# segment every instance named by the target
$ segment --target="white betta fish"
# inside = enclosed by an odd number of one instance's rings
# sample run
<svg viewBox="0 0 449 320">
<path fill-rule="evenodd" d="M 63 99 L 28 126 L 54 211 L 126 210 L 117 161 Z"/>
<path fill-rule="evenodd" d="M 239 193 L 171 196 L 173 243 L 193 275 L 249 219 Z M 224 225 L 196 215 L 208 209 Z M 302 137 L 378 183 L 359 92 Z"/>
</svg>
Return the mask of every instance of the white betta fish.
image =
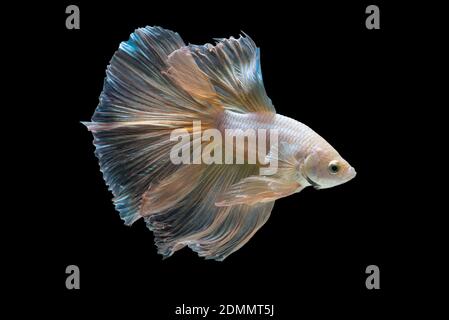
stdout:
<svg viewBox="0 0 449 320">
<path fill-rule="evenodd" d="M 96 152 L 104 178 L 114 196 L 114 204 L 125 224 L 130 225 L 142 216 L 153 233 L 159 253 L 166 257 L 187 245 L 200 256 L 210 259 L 222 260 L 243 246 L 269 218 L 275 200 L 300 191 L 306 187 L 329 188 L 346 182 L 355 176 L 355 171 L 329 143 L 307 126 L 293 119 L 277 114 L 265 91 L 260 68 L 259 51 L 254 42 L 247 36 L 219 40 L 215 45 L 186 45 L 177 33 L 157 27 L 147 27 L 136 30 L 127 42 L 122 42 L 108 66 L 99 104 L 91 121 L 84 123 L 93 134 Z M 258 130 L 256 147 L 257 159 L 249 162 L 255 144 L 250 144 L 251 130 Z M 241 142 L 229 149 L 219 141 L 222 136 Z M 243 162 L 234 160 L 242 149 L 247 155 Z M 269 164 L 276 163 L 275 170 L 261 170 Z M 179 149 L 183 154 L 184 161 L 179 161 Z"/>
</svg>

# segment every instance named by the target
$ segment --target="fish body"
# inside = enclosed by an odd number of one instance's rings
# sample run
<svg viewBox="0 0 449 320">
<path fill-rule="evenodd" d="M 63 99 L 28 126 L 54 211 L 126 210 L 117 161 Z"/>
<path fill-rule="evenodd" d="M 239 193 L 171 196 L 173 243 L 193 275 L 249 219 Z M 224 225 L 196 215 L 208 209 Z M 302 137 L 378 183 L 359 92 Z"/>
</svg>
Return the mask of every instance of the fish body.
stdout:
<svg viewBox="0 0 449 320">
<path fill-rule="evenodd" d="M 153 231 L 158 252 L 166 257 L 186 246 L 207 259 L 222 260 L 243 246 L 268 219 L 276 199 L 296 193 L 310 185 L 318 189 L 332 187 L 348 181 L 355 176 L 355 171 L 325 139 L 301 122 L 278 114 L 265 92 L 262 79 L 259 50 L 249 36 L 219 40 L 215 45 L 186 45 L 177 33 L 157 27 L 147 27 L 135 30 L 128 41 L 122 43 L 108 66 L 99 104 L 90 122 L 84 123 L 94 136 L 95 151 L 106 183 L 113 194 L 115 207 L 127 225 L 143 217 L 149 229 Z"/>
<path fill-rule="evenodd" d="M 219 126 L 223 132 L 225 128 L 233 128 L 242 130 L 255 129 L 277 130 L 280 145 L 288 146 L 279 154 L 280 158 L 279 161 L 284 162 L 288 159 L 294 158 L 297 165 L 297 172 L 290 178 L 296 178 L 303 188 L 307 186 L 313 186 L 316 188 L 328 188 L 346 182 L 355 177 L 356 174 L 355 169 L 348 164 L 328 142 L 308 126 L 294 119 L 279 114 L 261 113 L 249 113 L 243 114 L 231 112 L 224 112 L 222 122 Z M 336 179 L 332 179 L 335 175 L 313 171 L 308 174 L 305 170 L 306 160 L 312 155 L 318 155 L 318 157 L 324 157 L 330 162 L 333 160 L 340 165 L 342 171 Z M 311 179 L 308 175 L 314 175 L 317 182 Z"/>
</svg>

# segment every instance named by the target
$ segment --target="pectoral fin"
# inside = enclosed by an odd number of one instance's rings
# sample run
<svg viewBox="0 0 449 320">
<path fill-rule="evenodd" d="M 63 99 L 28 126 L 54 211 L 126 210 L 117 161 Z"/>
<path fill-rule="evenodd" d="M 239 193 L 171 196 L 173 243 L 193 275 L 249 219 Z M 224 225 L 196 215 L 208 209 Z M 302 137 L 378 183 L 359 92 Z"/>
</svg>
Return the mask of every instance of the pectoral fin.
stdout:
<svg viewBox="0 0 449 320">
<path fill-rule="evenodd" d="M 233 185 L 224 193 L 219 196 L 215 205 L 220 207 L 225 206 L 231 206 L 241 204 L 253 205 L 257 203 L 263 203 L 270 202 L 300 191 L 303 187 L 296 181 L 288 181 L 277 178 L 264 176 L 251 176 L 244 179 Z"/>
</svg>

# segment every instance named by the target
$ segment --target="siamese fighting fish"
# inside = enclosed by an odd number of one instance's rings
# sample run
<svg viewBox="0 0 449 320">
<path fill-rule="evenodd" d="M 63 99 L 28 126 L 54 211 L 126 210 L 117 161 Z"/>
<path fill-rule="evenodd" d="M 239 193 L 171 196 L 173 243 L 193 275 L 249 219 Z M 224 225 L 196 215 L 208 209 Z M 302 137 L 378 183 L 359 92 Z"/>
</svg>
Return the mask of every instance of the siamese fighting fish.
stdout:
<svg viewBox="0 0 449 320">
<path fill-rule="evenodd" d="M 242 247 L 269 219 L 275 200 L 299 192 L 309 186 L 319 189 L 330 188 L 344 183 L 355 177 L 356 171 L 327 141 L 307 126 L 291 118 L 278 114 L 266 93 L 262 79 L 259 49 L 246 33 L 237 38 L 217 39 L 215 45 L 186 45 L 178 33 L 158 27 L 146 27 L 135 30 L 127 42 L 122 42 L 108 65 L 99 103 L 90 122 L 83 122 L 94 137 L 95 151 L 103 177 L 112 194 L 115 207 L 127 226 L 142 218 L 153 233 L 158 252 L 165 258 L 186 246 L 202 257 L 221 261 Z M 239 159 L 237 155 L 242 153 L 245 157 Z"/>
</svg>

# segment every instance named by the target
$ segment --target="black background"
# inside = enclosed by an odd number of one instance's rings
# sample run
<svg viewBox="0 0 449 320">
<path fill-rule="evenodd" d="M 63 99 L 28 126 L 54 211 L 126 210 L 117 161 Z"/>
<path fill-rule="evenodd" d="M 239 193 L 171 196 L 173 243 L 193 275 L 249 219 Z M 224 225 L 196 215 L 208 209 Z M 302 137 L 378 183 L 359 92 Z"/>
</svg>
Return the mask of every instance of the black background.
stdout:
<svg viewBox="0 0 449 320">
<path fill-rule="evenodd" d="M 418 275 L 423 262 L 415 253 L 431 251 L 423 242 L 427 225 L 420 219 L 431 207 L 420 198 L 421 182 L 415 170 L 421 160 L 416 158 L 426 141 L 417 131 L 421 130 L 417 119 L 424 120 L 423 111 L 415 112 L 411 105 L 418 105 L 425 99 L 415 78 L 430 58 L 427 43 L 431 41 L 414 13 L 403 7 L 376 1 L 381 13 L 381 30 L 366 30 L 365 25 L 367 2 L 322 2 L 290 4 L 277 1 L 268 3 L 195 2 L 179 4 L 170 1 L 160 2 L 151 1 L 93 4 L 86 1 L 63 2 L 40 7 L 38 31 L 29 28 L 25 35 L 38 53 L 25 60 L 41 71 L 30 76 L 39 93 L 40 132 L 45 136 L 28 146 L 38 178 L 33 189 L 35 211 L 27 211 L 30 230 L 23 267 L 39 261 L 38 291 L 33 296 L 40 308 L 57 315 L 114 315 L 125 311 L 131 317 L 140 312 L 148 319 L 187 319 L 174 316 L 175 307 L 182 304 L 204 305 L 233 304 L 275 304 L 276 319 L 290 319 L 311 312 L 314 317 L 343 315 L 363 319 L 370 315 L 386 316 L 388 307 L 400 305 L 400 298 L 412 294 L 427 278 Z M 140 220 L 131 227 L 124 226 L 111 202 L 112 196 L 103 182 L 95 156 L 91 135 L 79 122 L 89 120 L 97 106 L 107 64 L 121 41 L 126 41 L 135 28 L 156 25 L 178 32 L 186 43 L 202 44 L 223 37 L 238 36 L 242 31 L 250 35 L 261 49 L 261 62 L 266 90 L 278 112 L 307 124 L 331 143 L 357 170 L 357 178 L 337 188 L 317 191 L 311 188 L 289 197 L 277 200 L 270 219 L 248 244 L 222 262 L 207 261 L 185 248 L 164 261 L 156 252 L 152 234 Z M 70 4 L 78 4 L 81 12 L 81 30 L 65 29 L 65 7 Z M 65 267 L 71 264 L 79 265 L 81 273 L 81 290 L 65 289 Z M 379 266 L 381 273 L 381 290 L 367 290 L 365 268 L 372 264 Z M 407 304 L 406 309 L 413 309 L 417 305 Z"/>
</svg>

